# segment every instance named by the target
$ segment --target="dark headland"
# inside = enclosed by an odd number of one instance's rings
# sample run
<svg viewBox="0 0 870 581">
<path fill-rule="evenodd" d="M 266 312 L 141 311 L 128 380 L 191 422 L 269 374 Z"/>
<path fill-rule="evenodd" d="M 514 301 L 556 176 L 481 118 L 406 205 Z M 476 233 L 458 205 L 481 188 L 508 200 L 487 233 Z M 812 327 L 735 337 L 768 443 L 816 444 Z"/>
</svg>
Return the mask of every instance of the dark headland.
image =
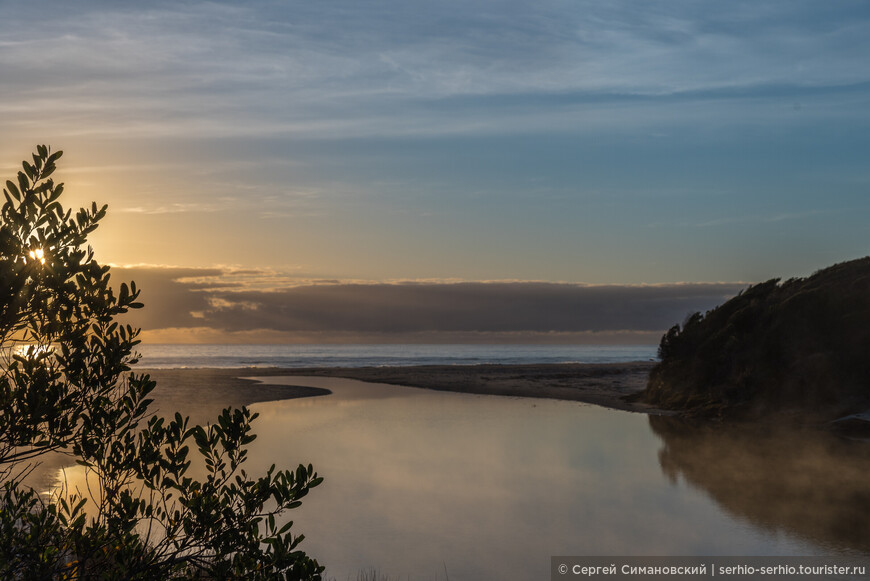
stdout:
<svg viewBox="0 0 870 581">
<path fill-rule="evenodd" d="M 825 268 L 806 278 L 796 278 L 781 282 L 776 279 L 751 286 L 720 306 L 704 314 L 696 313 L 666 333 L 660 345 L 661 362 L 652 369 L 647 389 L 637 398 L 652 405 L 695 416 L 746 419 L 791 419 L 804 423 L 828 422 L 861 413 L 870 408 L 870 256 Z"/>
</svg>

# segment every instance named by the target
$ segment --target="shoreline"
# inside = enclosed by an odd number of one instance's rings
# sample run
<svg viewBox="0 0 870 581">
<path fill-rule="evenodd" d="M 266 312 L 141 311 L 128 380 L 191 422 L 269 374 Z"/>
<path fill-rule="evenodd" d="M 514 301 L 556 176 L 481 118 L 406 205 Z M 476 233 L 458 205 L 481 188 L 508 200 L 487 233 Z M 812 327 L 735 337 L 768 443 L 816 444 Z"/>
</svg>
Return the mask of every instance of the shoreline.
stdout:
<svg viewBox="0 0 870 581">
<path fill-rule="evenodd" d="M 190 417 L 192 422 L 199 423 L 214 421 L 224 408 L 232 407 L 236 408 L 262 402 L 330 395 L 330 390 L 310 387 L 267 384 L 243 377 L 283 375 L 284 370 L 276 368 L 192 368 L 150 369 L 144 368 L 134 370 L 138 374 L 148 374 L 157 384 L 149 397 L 154 400 L 151 410 L 163 415 L 179 412 Z"/>
<path fill-rule="evenodd" d="M 442 391 L 484 395 L 555 399 L 580 402 L 626 411 L 651 414 L 672 414 L 641 402 L 626 401 L 626 397 L 636 394 L 645 388 L 650 369 L 654 366 L 655 362 L 638 362 L 594 364 L 500 364 L 337 368 L 206 368 L 140 369 L 137 373 L 147 373 L 158 383 L 152 395 L 155 409 L 169 413 L 177 411 L 199 418 L 215 417 L 224 407 L 248 405 L 259 402 L 327 395 L 330 390 L 296 386 L 280 386 L 241 378 L 277 376 L 337 377 Z"/>
</svg>

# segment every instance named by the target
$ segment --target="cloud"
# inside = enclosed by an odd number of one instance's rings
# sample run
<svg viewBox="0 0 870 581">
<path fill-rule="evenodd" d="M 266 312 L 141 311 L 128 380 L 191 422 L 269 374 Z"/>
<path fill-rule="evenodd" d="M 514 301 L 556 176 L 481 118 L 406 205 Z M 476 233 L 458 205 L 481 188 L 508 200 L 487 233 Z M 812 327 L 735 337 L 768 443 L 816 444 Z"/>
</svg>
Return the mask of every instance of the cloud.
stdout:
<svg viewBox="0 0 870 581">
<path fill-rule="evenodd" d="M 787 212 L 770 215 L 756 215 L 732 217 L 724 217 L 693 224 L 685 224 L 688 225 L 702 228 L 744 223 L 760 223 L 767 224 L 787 221 L 802 220 L 823 215 L 828 215 L 841 213 L 840 209 L 826 209 L 824 210 L 811 210 L 803 212 Z"/>
<path fill-rule="evenodd" d="M 208 296 L 197 291 L 196 283 L 182 282 L 191 277 L 211 277 L 223 274 L 221 269 L 196 269 L 138 266 L 136 267 L 116 267 L 111 269 L 111 281 L 114 286 L 119 286 L 121 282 L 134 281 L 141 292 L 140 298 L 146 305 L 145 309 L 131 311 L 123 322 L 151 329 L 157 329 L 171 327 L 185 327 L 194 325 L 198 320 L 193 314 L 209 309 Z"/>
<path fill-rule="evenodd" d="M 817 88 L 837 88 L 869 81 L 863 58 L 870 46 L 865 34 L 867 14 L 860 6 L 840 3 L 842 11 L 810 2 L 730 2 L 718 8 L 681 2 L 546 2 L 451 1 L 413 4 L 392 0 L 375 2 L 285 3 L 256 2 L 234 5 L 211 2 L 153 3 L 145 6 L 84 2 L 39 9 L 23 4 L 6 9 L 2 24 L 0 110 L 10 115 L 9 124 L 30 127 L 33 123 L 60 125 L 71 135 L 202 135 L 269 135 L 348 136 L 440 134 L 473 130 L 498 131 L 510 119 L 522 130 L 559 127 L 559 113 L 573 114 L 579 123 L 604 118 L 624 126 L 627 122 L 601 104 L 621 100 L 624 109 L 646 109 L 650 98 L 688 95 L 690 99 L 743 99 L 757 95 L 789 99 Z M 40 35 L 34 40 L 27 22 L 40 21 Z"/>
<path fill-rule="evenodd" d="M 517 341 L 519 337 L 555 342 L 575 340 L 597 333 L 651 338 L 692 312 L 708 310 L 740 291 L 744 284 L 704 283 L 637 286 L 615 285 L 590 286 L 577 284 L 532 282 L 390 283 L 298 284 L 284 287 L 251 288 L 258 274 L 250 271 L 232 281 L 233 272 L 219 269 L 168 269 L 140 267 L 114 270 L 121 280 L 134 279 L 143 290 L 142 300 L 149 305 L 130 319 L 156 336 L 216 337 L 225 334 L 250 337 L 259 334 L 270 341 L 280 337 L 338 338 L 409 337 L 419 342 L 428 337 L 433 340 L 455 340 L 460 337 L 482 340 Z M 272 285 L 279 281 L 272 275 L 268 275 Z"/>
<path fill-rule="evenodd" d="M 535 278 L 639 281 L 753 278 L 757 272 L 796 273 L 860 252 L 866 151 L 870 81 L 867 5 L 841 0 L 738 0 L 714 5 L 675 0 L 642 2 L 445 0 L 440 2 L 254 0 L 242 3 L 203 1 L 129 3 L 49 0 L 43 3 L 7 2 L 0 20 L 0 159 L 16 161 L 34 140 L 68 151 L 69 192 L 110 202 L 110 215 L 96 237 L 106 236 L 109 260 L 208 264 L 221 260 L 284 265 L 291 248 L 294 262 L 323 265 L 323 276 L 466 276 Z M 743 220 L 741 216 L 787 216 L 825 207 L 857 211 L 815 217 L 819 223 L 799 231 L 800 220 Z M 745 226 L 737 237 L 726 228 L 682 228 L 725 218 Z M 580 265 L 574 248 L 599 248 L 590 266 Z M 123 243 L 124 235 L 160 237 L 154 244 Z M 765 250 L 746 252 L 742 240 Z M 640 228 L 649 221 L 663 228 Z"/>
<path fill-rule="evenodd" d="M 172 203 L 174 204 L 147 207 L 139 206 L 123 207 L 114 209 L 114 212 L 140 214 L 160 214 L 179 213 L 202 212 L 215 212 L 222 208 L 214 204 L 188 203 Z"/>
</svg>

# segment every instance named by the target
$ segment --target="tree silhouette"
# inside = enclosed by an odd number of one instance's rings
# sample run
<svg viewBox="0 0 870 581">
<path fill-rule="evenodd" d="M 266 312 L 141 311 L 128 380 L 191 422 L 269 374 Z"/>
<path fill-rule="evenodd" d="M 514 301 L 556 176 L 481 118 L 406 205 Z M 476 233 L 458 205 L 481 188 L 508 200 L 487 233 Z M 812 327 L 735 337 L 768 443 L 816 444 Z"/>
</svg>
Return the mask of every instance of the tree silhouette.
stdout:
<svg viewBox="0 0 870 581">
<path fill-rule="evenodd" d="M 186 417 L 158 418 L 148 413 L 153 382 L 148 375 L 132 373 L 139 330 L 119 323 L 116 317 L 141 306 L 135 284 L 110 287 L 110 267 L 98 264 L 86 240 L 108 210 L 95 204 L 74 214 L 59 203 L 64 187 L 50 178 L 62 153 L 39 145 L 31 163 L 24 161 L 15 181 L 6 181 L 0 229 L 0 532 L 0 579 L 319 579 L 323 568 L 296 547 L 303 537 L 291 534 L 292 521 L 280 526 L 275 518 L 298 506 L 310 489 L 322 482 L 309 464 L 292 471 L 271 469 L 254 479 L 243 470 L 255 415 L 246 409 L 224 410 L 213 425 L 190 426 Z M 98 485 L 85 492 L 67 490 L 47 501 L 26 482 L 35 464 L 52 452 L 68 454 Z M 203 466 L 205 476 L 198 480 L 188 474 L 194 460 Z"/>
</svg>

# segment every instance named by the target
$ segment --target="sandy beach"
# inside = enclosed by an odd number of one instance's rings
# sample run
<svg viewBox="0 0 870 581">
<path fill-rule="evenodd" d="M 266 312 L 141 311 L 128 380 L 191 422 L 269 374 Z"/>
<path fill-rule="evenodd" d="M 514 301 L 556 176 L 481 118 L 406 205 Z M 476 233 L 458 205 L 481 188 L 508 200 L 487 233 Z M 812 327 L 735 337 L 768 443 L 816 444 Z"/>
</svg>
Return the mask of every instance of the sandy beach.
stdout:
<svg viewBox="0 0 870 581">
<path fill-rule="evenodd" d="M 243 378 L 277 376 L 328 376 L 446 391 L 487 395 L 559 399 L 583 402 L 621 410 L 648 413 L 661 413 L 650 405 L 625 401 L 625 397 L 638 392 L 645 387 L 652 361 L 608 364 L 498 365 L 337 368 L 298 368 L 178 369 L 138 370 L 149 373 L 158 384 L 153 394 L 155 400 L 154 409 L 163 415 L 178 411 L 192 416 L 195 421 L 205 421 L 213 417 L 225 407 L 247 405 L 258 402 L 325 395 L 329 391 L 309 387 L 269 385 Z"/>
</svg>

